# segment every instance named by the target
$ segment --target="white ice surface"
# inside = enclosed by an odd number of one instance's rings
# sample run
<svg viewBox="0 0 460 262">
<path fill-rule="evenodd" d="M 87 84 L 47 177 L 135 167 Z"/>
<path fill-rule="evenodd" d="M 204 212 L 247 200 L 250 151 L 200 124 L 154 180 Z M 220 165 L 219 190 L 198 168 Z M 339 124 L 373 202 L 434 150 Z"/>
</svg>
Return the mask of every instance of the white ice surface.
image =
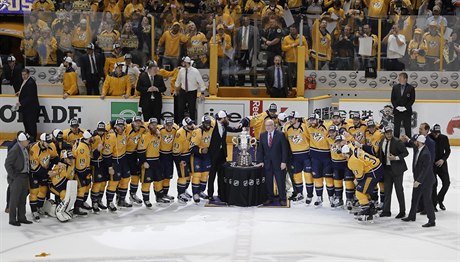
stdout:
<svg viewBox="0 0 460 262">
<path fill-rule="evenodd" d="M 446 211 L 436 212 L 436 227 L 427 229 L 420 226 L 428 221 L 426 216 L 417 215 L 417 222 L 406 223 L 394 218 L 398 211 L 396 197 L 393 192 L 392 218 L 379 218 L 372 224 L 360 224 L 344 210 L 332 210 L 327 203 L 321 208 L 308 207 L 304 204 L 294 205 L 290 208 L 242 208 L 238 207 L 218 208 L 210 208 L 190 203 L 186 206 L 175 204 L 165 208 L 155 207 L 151 211 L 142 206 L 122 210 L 114 214 L 103 212 L 99 215 L 90 214 L 87 218 L 77 218 L 67 223 L 61 223 L 53 218 L 43 218 L 39 224 L 25 225 L 15 227 L 8 225 L 8 214 L 3 212 L 5 205 L 6 173 L 3 165 L 7 150 L 0 150 L 0 206 L 1 210 L 0 219 L 0 261 L 182 261 L 400 261 L 460 261 L 460 194 L 460 147 L 454 148 L 448 162 L 451 180 L 451 186 L 445 201 Z M 407 210 L 410 208 L 412 173 L 406 171 L 404 181 Z M 49 253 L 48 257 L 34 257 L 42 252 Z M 412 155 L 406 158 L 408 166 L 411 166 Z M 175 195 L 175 180 L 170 194 Z M 30 220 L 29 206 L 27 214 Z"/>
</svg>

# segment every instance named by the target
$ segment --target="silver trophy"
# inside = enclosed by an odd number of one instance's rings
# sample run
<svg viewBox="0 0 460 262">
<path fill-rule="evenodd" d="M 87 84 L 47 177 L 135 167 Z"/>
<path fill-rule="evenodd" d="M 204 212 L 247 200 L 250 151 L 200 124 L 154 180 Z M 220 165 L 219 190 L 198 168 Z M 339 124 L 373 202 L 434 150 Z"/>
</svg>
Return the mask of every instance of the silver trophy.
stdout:
<svg viewBox="0 0 460 262">
<path fill-rule="evenodd" d="M 252 166 L 252 158 L 248 151 L 249 151 L 249 149 L 255 145 L 257 140 L 253 137 L 252 138 L 247 130 L 243 130 L 239 135 L 232 138 L 232 141 L 234 145 L 238 147 L 239 151 L 236 164 L 238 165 L 236 166 L 241 166 L 245 167 Z"/>
</svg>

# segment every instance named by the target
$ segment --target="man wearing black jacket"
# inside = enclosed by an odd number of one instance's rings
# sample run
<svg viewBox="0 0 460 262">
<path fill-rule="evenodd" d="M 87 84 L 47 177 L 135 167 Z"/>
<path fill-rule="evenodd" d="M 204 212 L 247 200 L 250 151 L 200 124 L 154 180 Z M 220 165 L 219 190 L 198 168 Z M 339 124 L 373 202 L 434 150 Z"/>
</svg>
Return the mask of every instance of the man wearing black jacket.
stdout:
<svg viewBox="0 0 460 262">
<path fill-rule="evenodd" d="M 385 197 L 383 211 L 380 215 L 380 217 L 387 217 L 391 216 L 391 201 L 393 186 L 394 185 L 399 205 L 399 213 L 396 217 L 397 219 L 405 217 L 405 204 L 403 184 L 403 175 L 407 168 L 404 158 L 408 156 L 408 152 L 404 143 L 393 135 L 393 129 L 391 125 L 384 127 L 384 134 L 385 138 L 379 143 L 379 157 L 384 167 L 384 187 Z"/>
<path fill-rule="evenodd" d="M 100 95 L 99 88 L 99 83 L 104 77 L 104 60 L 102 55 L 95 53 L 94 48 L 95 50 L 94 44 L 90 43 L 87 47 L 87 54 L 82 56 L 80 59 L 80 63 L 81 73 L 82 80 L 86 87 L 87 91 L 87 95 Z"/>
<path fill-rule="evenodd" d="M 210 201 L 214 201 L 214 183 L 217 173 L 218 175 L 218 195 L 221 200 L 225 199 L 225 188 L 224 179 L 222 175 L 223 171 L 222 169 L 227 157 L 227 144 L 226 142 L 227 132 L 240 132 L 242 129 L 241 124 L 236 128 L 228 126 L 229 122 L 225 111 L 219 111 L 216 115 L 216 125 L 213 131 L 209 148 L 209 152 L 211 156 L 211 168 L 209 173 L 208 182 L 208 196 Z"/>
<path fill-rule="evenodd" d="M 37 91 L 37 86 L 35 80 L 30 77 L 30 73 L 29 69 L 22 69 L 22 77 L 23 81 L 18 91 L 19 93 L 19 100 L 16 105 L 19 107 L 19 112 L 22 113 L 22 119 L 26 133 L 30 134 L 30 141 L 34 142 L 37 134 L 37 125 L 39 114 L 40 108 Z"/>
<path fill-rule="evenodd" d="M 434 168 L 434 174 L 439 176 L 442 182 L 442 187 L 438 194 L 437 191 L 437 179 L 435 179 L 435 183 L 433 189 L 432 195 L 434 207 L 439 204 L 440 209 L 445 210 L 446 209 L 443 203 L 446 194 L 450 185 L 450 179 L 449 175 L 448 170 L 447 160 L 451 152 L 448 136 L 441 134 L 441 126 L 437 124 L 433 126 L 433 130 L 429 136 L 434 140 L 435 144 L 435 160 L 433 170 Z"/>
<path fill-rule="evenodd" d="M 391 98 L 391 102 L 393 106 L 394 110 L 394 136 L 399 138 L 400 133 L 401 121 L 404 127 L 406 136 L 411 137 L 411 126 L 412 106 L 415 101 L 415 88 L 411 85 L 407 83 L 408 77 L 407 73 L 404 72 L 399 74 L 399 84 L 394 85 L 392 89 Z"/>
<path fill-rule="evenodd" d="M 23 68 L 22 65 L 21 65 L 16 62 L 16 58 L 13 56 L 9 56 L 7 59 L 8 64 L 3 68 L 3 78 L 4 78 L 10 82 L 10 84 L 13 88 L 15 93 L 19 92 L 19 90 L 21 86 L 22 80 L 21 73 Z M 1 94 L 1 89 L 0 92 Z"/>
<path fill-rule="evenodd" d="M 142 109 L 143 116 L 145 121 L 153 117 L 161 121 L 162 103 L 162 95 L 161 93 L 166 91 L 166 87 L 164 83 L 163 77 L 158 74 L 159 71 L 157 63 L 154 61 L 147 65 L 147 70 L 140 75 L 139 78 L 136 89 L 141 93 L 139 103 L 139 105 Z"/>
<path fill-rule="evenodd" d="M 416 220 L 416 212 L 420 199 L 423 198 L 424 204 L 429 221 L 421 227 L 432 227 L 436 226 L 434 208 L 431 202 L 431 193 L 434 182 L 433 167 L 432 161 L 429 150 L 425 145 L 425 141 L 426 137 L 423 135 L 418 135 L 416 140 L 414 149 L 413 168 L 414 180 L 410 212 L 408 216 L 402 219 L 403 221 L 407 222 Z"/>
</svg>

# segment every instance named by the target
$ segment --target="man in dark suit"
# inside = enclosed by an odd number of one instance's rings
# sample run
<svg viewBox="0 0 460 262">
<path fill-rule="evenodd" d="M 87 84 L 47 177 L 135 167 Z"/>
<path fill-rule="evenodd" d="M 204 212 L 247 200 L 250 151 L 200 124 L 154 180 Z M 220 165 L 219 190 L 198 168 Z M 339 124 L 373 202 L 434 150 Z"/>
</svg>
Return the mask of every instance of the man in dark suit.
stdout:
<svg viewBox="0 0 460 262">
<path fill-rule="evenodd" d="M 225 111 L 220 111 L 215 115 L 216 121 L 216 125 L 213 130 L 210 144 L 209 149 L 209 153 L 211 156 L 211 168 L 209 173 L 208 182 L 208 191 L 209 201 L 213 201 L 215 200 L 213 196 L 214 192 L 214 182 L 217 174 L 218 184 L 218 195 L 221 200 L 226 198 L 225 189 L 224 178 L 221 174 L 223 173 L 223 166 L 226 161 L 227 157 L 227 145 L 226 140 L 227 136 L 227 132 L 242 132 L 241 124 L 235 128 L 229 126 L 229 122 Z"/>
<path fill-rule="evenodd" d="M 257 37 L 258 33 L 254 26 L 250 25 L 250 21 L 249 16 L 243 16 L 242 23 L 241 27 L 237 28 L 234 45 L 236 48 L 236 59 L 241 70 L 245 70 L 248 66 L 251 72 L 252 67 L 252 63 L 254 52 L 254 42 Z M 238 85 L 243 87 L 245 80 L 245 74 L 241 72 L 238 76 Z M 254 75 L 250 73 L 250 80 L 253 86 L 255 85 L 254 81 L 255 79 Z"/>
<path fill-rule="evenodd" d="M 257 162 L 259 166 L 263 166 L 266 180 L 265 183 L 267 187 L 268 199 L 263 205 L 268 205 L 273 202 L 274 196 L 274 186 L 273 177 L 275 177 L 277 185 L 279 196 L 281 206 L 286 206 L 286 187 L 285 183 L 286 175 L 285 176 L 286 169 L 286 165 L 288 158 L 288 143 L 283 133 L 275 129 L 275 125 L 273 120 L 267 120 L 265 123 L 265 128 L 266 132 L 263 132 L 260 136 L 259 145 L 257 149 Z"/>
<path fill-rule="evenodd" d="M 399 84 L 394 85 L 392 89 L 391 98 L 391 102 L 393 106 L 394 110 L 394 136 L 399 138 L 400 134 L 401 120 L 405 130 L 405 134 L 409 137 L 411 137 L 411 127 L 412 105 L 414 104 L 416 95 L 415 94 L 415 88 L 411 85 L 407 83 L 408 77 L 407 73 L 403 72 L 399 74 Z"/>
<path fill-rule="evenodd" d="M 22 224 L 31 224 L 32 222 L 27 220 L 25 215 L 26 213 L 26 203 L 29 187 L 29 154 L 27 148 L 29 144 L 28 136 L 24 133 L 19 133 L 17 140 L 18 142 L 9 150 L 4 164 L 7 172 L 7 179 L 9 186 L 10 193 L 9 210 L 9 224 L 15 226 L 19 226 Z"/>
<path fill-rule="evenodd" d="M 9 81 L 11 86 L 13 86 L 13 87 L 15 93 L 19 92 L 19 90 L 21 86 L 22 80 L 21 73 L 23 69 L 22 65 L 21 65 L 16 62 L 16 58 L 14 56 L 10 56 L 6 59 L 8 64 L 3 68 L 3 78 L 4 78 Z M 1 94 L 1 89 L 0 92 Z"/>
<path fill-rule="evenodd" d="M 441 134 L 441 126 L 437 124 L 433 126 L 433 129 L 429 137 L 434 140 L 435 144 L 435 156 L 434 171 L 435 175 L 439 176 L 442 182 L 442 187 L 438 194 L 437 189 L 437 179 L 435 179 L 435 183 L 432 194 L 433 202 L 435 208 L 438 203 L 441 210 L 446 210 L 446 209 L 443 203 L 446 194 L 450 185 L 450 179 L 448 170 L 447 159 L 449 158 L 451 151 L 448 136 Z"/>
<path fill-rule="evenodd" d="M 267 68 L 265 79 L 265 84 L 267 89 L 267 93 L 274 98 L 285 98 L 292 89 L 291 83 L 287 67 L 281 65 L 281 60 L 282 62 L 281 56 L 275 56 L 274 61 L 274 65 Z"/>
<path fill-rule="evenodd" d="M 22 113 L 22 119 L 26 133 L 28 133 L 31 137 L 30 141 L 34 142 L 37 134 L 37 125 L 39 114 L 40 108 L 37 91 L 37 86 L 35 80 L 30 77 L 30 70 L 26 68 L 22 70 L 22 77 L 23 81 L 20 87 L 19 92 L 19 100 L 16 105 L 19 109 L 19 112 Z"/>
<path fill-rule="evenodd" d="M 86 87 L 87 91 L 87 95 L 100 95 L 99 88 L 99 83 L 104 77 L 104 58 L 99 54 L 95 53 L 94 48 L 95 50 L 94 44 L 90 43 L 87 47 L 87 54 L 82 56 L 80 59 L 80 63 L 81 73 L 82 80 Z"/>
<path fill-rule="evenodd" d="M 413 166 L 414 180 L 411 204 L 411 208 L 408 217 L 401 219 L 406 222 L 415 221 L 417 208 L 421 197 L 423 197 L 423 199 L 429 221 L 421 227 L 431 227 L 436 226 L 434 208 L 431 202 L 431 198 L 432 188 L 434 183 L 433 164 L 429 150 L 425 145 L 425 141 L 426 137 L 423 135 L 418 135 L 415 143 L 414 152 Z"/>
<path fill-rule="evenodd" d="M 404 158 L 408 156 L 408 152 L 404 143 L 399 139 L 394 137 L 393 134 L 392 125 L 384 127 L 384 134 L 385 138 L 379 143 L 379 155 L 381 162 L 384 166 L 384 187 L 385 197 L 383 211 L 380 215 L 380 217 L 387 217 L 391 216 L 391 201 L 393 186 L 394 185 L 399 205 L 399 213 L 396 217 L 397 219 L 405 217 L 405 204 L 403 182 L 403 175 L 407 168 Z"/>
<path fill-rule="evenodd" d="M 147 70 L 140 75 L 138 81 L 136 89 L 141 93 L 139 103 L 139 105 L 142 109 L 143 116 L 145 121 L 153 117 L 161 121 L 162 103 L 162 95 L 161 93 L 166 91 L 166 87 L 164 83 L 163 77 L 158 74 L 159 71 L 157 63 L 154 61 L 147 65 Z"/>
</svg>

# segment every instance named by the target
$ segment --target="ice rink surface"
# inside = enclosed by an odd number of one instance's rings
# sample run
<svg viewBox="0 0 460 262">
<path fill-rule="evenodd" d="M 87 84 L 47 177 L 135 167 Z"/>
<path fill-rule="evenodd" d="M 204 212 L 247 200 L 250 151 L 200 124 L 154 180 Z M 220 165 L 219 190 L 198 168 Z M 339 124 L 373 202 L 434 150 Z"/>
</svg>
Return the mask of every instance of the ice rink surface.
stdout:
<svg viewBox="0 0 460 262">
<path fill-rule="evenodd" d="M 156 206 L 151 210 L 138 206 L 128 209 L 119 210 L 115 215 L 104 211 L 99 215 L 90 214 L 86 217 L 78 217 L 67 223 L 60 223 L 54 218 L 43 218 L 39 224 L 25 225 L 15 227 L 8 225 L 8 214 L 4 213 L 6 193 L 6 173 L 3 165 L 7 150 L 0 149 L 0 169 L 1 173 L 0 192 L 1 222 L 0 261 L 186 261 L 388 261 L 460 261 L 460 222 L 459 218 L 460 206 L 460 147 L 454 148 L 448 161 L 451 180 L 451 186 L 444 203 L 448 211 L 436 212 L 436 227 L 427 229 L 420 226 L 428 221 L 426 216 L 417 215 L 417 222 L 403 222 L 393 217 L 398 213 L 396 197 L 393 192 L 392 218 L 377 218 L 374 224 L 363 224 L 357 221 L 345 210 L 334 210 L 329 207 L 328 201 L 320 208 L 298 204 L 288 208 L 276 208 L 204 207 L 203 201 L 199 206 L 191 203 L 185 206 L 175 203 L 167 207 L 161 208 Z M 407 210 L 409 212 L 413 178 L 409 170 L 405 175 L 404 182 Z M 412 163 L 412 152 L 406 160 L 409 167 Z M 175 180 L 170 193 L 175 196 Z M 35 257 L 44 252 L 46 257 Z M 28 206 L 28 217 L 30 220 L 30 210 Z"/>
</svg>

